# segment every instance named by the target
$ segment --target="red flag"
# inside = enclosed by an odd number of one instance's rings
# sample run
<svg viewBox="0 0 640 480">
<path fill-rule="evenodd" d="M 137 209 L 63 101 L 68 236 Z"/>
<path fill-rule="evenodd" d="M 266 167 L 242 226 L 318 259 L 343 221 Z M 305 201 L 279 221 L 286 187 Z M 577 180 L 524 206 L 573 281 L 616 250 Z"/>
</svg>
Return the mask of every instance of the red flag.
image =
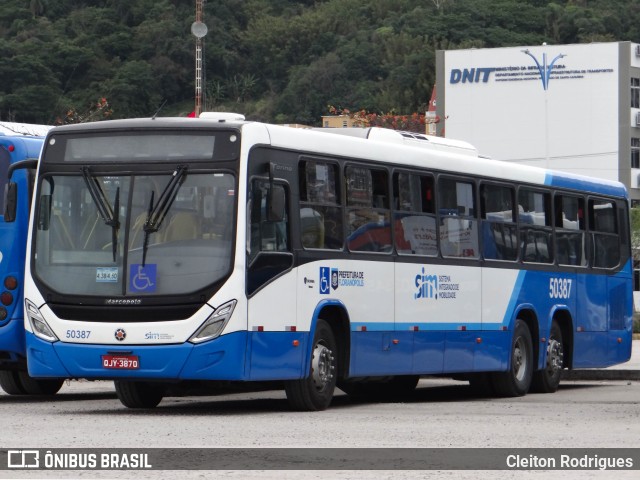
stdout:
<svg viewBox="0 0 640 480">
<path fill-rule="evenodd" d="M 428 108 L 429 113 L 430 112 L 435 112 L 436 110 L 436 85 L 434 84 L 432 91 L 432 93 Z"/>
</svg>

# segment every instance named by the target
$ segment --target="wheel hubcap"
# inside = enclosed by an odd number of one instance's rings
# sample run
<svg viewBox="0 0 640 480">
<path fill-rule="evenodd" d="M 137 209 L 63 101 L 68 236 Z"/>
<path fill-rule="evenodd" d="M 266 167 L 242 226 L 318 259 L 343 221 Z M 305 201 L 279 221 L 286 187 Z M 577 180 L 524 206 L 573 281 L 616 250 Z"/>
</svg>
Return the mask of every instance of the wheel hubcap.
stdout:
<svg viewBox="0 0 640 480">
<path fill-rule="evenodd" d="M 332 351 L 322 344 L 317 344 L 314 349 L 312 363 L 312 381 L 317 390 L 322 390 L 326 385 L 332 381 L 334 374 L 334 357 Z"/>
<path fill-rule="evenodd" d="M 563 365 L 563 349 L 562 344 L 555 339 L 551 338 L 547 347 L 547 371 L 550 375 L 554 375 L 558 371 L 562 369 Z"/>
<path fill-rule="evenodd" d="M 523 341 L 520 337 L 515 342 L 512 360 L 513 370 L 518 381 L 522 381 L 524 379 L 527 369 L 527 364 L 526 347 Z"/>
</svg>

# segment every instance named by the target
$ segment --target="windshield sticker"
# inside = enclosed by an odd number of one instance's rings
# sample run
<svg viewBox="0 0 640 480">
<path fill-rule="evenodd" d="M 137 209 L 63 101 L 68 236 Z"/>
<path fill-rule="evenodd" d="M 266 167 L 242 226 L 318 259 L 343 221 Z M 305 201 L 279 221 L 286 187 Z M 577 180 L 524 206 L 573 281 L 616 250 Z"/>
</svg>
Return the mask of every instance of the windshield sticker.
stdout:
<svg viewBox="0 0 640 480">
<path fill-rule="evenodd" d="M 97 267 L 96 272 L 96 282 L 105 283 L 103 282 L 114 283 L 118 282 L 118 267 Z"/>
<path fill-rule="evenodd" d="M 148 264 L 144 265 L 140 264 L 131 264 L 129 288 L 133 292 L 138 292 L 151 293 L 156 291 L 156 280 L 157 264 Z"/>
</svg>

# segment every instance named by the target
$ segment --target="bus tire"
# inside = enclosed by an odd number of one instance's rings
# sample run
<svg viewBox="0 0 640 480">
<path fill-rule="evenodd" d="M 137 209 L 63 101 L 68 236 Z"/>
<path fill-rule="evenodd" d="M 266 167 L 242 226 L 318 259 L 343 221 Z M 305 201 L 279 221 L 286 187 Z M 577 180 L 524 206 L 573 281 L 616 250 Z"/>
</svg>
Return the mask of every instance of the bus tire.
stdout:
<svg viewBox="0 0 640 480">
<path fill-rule="evenodd" d="M 7 394 L 12 395 L 23 395 L 27 393 L 24 388 L 20 382 L 17 371 L 0 371 L 0 386 Z"/>
<path fill-rule="evenodd" d="M 20 371 L 18 375 L 19 380 L 24 390 L 27 395 L 55 395 L 60 389 L 64 383 L 64 379 L 55 378 L 51 379 L 37 379 L 29 376 L 28 372 Z"/>
<path fill-rule="evenodd" d="M 531 335 L 528 327 L 523 320 L 517 319 L 515 325 L 511 345 L 511 352 L 509 365 L 509 369 L 504 372 L 493 372 L 491 376 L 493 387 L 496 395 L 503 397 L 515 397 L 525 395 L 528 391 L 531 384 L 534 365 L 533 364 L 533 348 Z"/>
<path fill-rule="evenodd" d="M 154 408 L 160 403 L 164 395 L 164 388 L 160 385 L 152 382 L 124 381 L 116 380 L 114 383 L 117 396 L 123 405 L 129 408 Z"/>
<path fill-rule="evenodd" d="M 332 329 L 326 321 L 319 319 L 314 333 L 309 374 L 306 378 L 285 382 L 285 391 L 290 405 L 294 410 L 303 411 L 318 411 L 327 409 L 333 397 L 337 379 L 337 346 Z"/>
<path fill-rule="evenodd" d="M 487 372 L 475 372 L 468 375 L 468 380 L 470 387 L 474 394 L 483 397 L 490 397 L 494 395 L 495 391 L 493 386 L 491 373 Z"/>
<path fill-rule="evenodd" d="M 564 345 L 560 326 L 555 319 L 551 326 L 547 347 L 545 368 L 534 372 L 531 387 L 531 391 L 539 393 L 552 393 L 558 390 L 564 365 Z"/>
</svg>

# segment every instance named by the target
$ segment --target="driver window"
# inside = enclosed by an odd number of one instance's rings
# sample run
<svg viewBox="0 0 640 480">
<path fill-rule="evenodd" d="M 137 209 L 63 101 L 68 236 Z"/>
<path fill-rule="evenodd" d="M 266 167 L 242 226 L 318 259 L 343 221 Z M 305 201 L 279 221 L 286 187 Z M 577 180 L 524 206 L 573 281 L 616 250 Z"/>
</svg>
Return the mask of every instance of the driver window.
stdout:
<svg viewBox="0 0 640 480">
<path fill-rule="evenodd" d="M 250 218 L 249 239 L 249 257 L 253 258 L 260 252 L 286 252 L 290 251 L 290 245 L 288 227 L 287 205 L 285 205 L 285 210 L 284 215 L 281 221 L 270 221 L 268 213 L 270 207 L 269 202 L 270 197 L 269 192 L 271 187 L 269 183 L 261 180 L 253 181 L 250 200 Z M 272 187 L 282 189 L 283 185 L 275 185 Z"/>
</svg>

